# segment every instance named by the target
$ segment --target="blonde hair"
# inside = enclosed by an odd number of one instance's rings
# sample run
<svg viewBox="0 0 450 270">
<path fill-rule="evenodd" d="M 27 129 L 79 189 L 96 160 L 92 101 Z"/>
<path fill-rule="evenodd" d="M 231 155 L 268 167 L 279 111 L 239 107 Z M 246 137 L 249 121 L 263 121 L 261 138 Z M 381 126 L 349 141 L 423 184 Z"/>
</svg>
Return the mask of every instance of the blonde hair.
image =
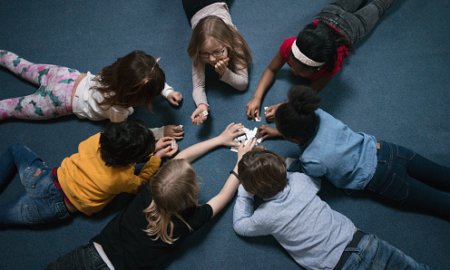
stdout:
<svg viewBox="0 0 450 270">
<path fill-rule="evenodd" d="M 150 236 L 155 236 L 154 240 L 160 239 L 164 242 L 170 244 L 177 240 L 173 238 L 173 234 L 174 226 L 172 221 L 174 217 L 182 221 L 192 232 L 192 229 L 179 213 L 192 206 L 198 206 L 197 196 L 198 188 L 196 175 L 193 169 L 188 162 L 182 159 L 175 159 L 170 161 L 166 164 L 152 177 L 150 185 L 152 198 L 151 204 L 143 211 L 148 222 L 147 229 L 143 230 Z"/>
<path fill-rule="evenodd" d="M 192 58 L 194 66 L 197 66 L 200 60 L 199 58 L 200 48 L 208 39 L 212 38 L 227 47 L 229 52 L 228 56 L 229 60 L 229 64 L 236 72 L 237 64 L 239 64 L 246 69 L 252 61 L 251 52 L 249 47 L 246 41 L 234 27 L 225 23 L 222 19 L 216 16 L 207 16 L 202 18 L 196 26 L 193 31 L 191 39 L 189 43 L 187 51 L 190 57 Z"/>
</svg>

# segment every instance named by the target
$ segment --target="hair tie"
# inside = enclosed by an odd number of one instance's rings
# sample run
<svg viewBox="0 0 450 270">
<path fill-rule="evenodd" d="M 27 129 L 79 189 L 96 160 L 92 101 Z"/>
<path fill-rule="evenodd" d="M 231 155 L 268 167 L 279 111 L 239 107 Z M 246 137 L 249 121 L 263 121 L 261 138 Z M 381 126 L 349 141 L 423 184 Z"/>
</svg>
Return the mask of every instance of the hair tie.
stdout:
<svg viewBox="0 0 450 270">
<path fill-rule="evenodd" d="M 292 45 L 291 50 L 295 58 L 302 63 L 309 66 L 314 67 L 322 66 L 326 62 L 317 62 L 309 58 L 301 52 L 297 46 L 295 40 L 294 43 Z"/>
</svg>

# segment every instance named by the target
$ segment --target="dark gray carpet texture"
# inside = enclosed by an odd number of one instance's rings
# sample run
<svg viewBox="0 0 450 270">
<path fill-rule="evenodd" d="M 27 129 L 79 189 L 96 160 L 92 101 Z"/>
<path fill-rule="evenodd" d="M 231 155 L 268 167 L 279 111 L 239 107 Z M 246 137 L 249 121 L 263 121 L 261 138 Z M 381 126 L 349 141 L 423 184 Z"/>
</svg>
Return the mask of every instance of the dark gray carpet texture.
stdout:
<svg viewBox="0 0 450 270">
<path fill-rule="evenodd" d="M 252 98 L 262 73 L 277 52 L 284 39 L 296 36 L 330 0 L 236 0 L 228 2 L 233 22 L 252 50 L 253 62 L 249 70 L 249 87 L 241 93 L 220 81 L 212 69 L 207 72 L 206 87 L 211 108 L 208 120 L 201 126 L 193 126 L 189 118 L 195 107 L 192 96 L 191 60 L 186 50 L 192 32 L 180 0 L 126 1 L 2 0 L 0 11 L 0 49 L 11 51 L 32 62 L 60 65 L 95 74 L 118 58 L 134 50 L 142 50 L 155 57 L 161 57 L 160 65 L 165 72 L 168 84 L 183 94 L 184 101 L 178 109 L 160 97 L 154 99 L 152 113 L 139 106 L 130 118 L 143 120 L 150 128 L 169 124 L 184 125 L 185 137 L 177 143 L 181 150 L 200 141 L 219 135 L 230 122 L 240 123 L 251 129 L 268 122 L 263 118 L 260 124 L 247 119 L 244 107 Z M 352 129 L 374 135 L 379 140 L 386 140 L 412 149 L 424 156 L 445 166 L 450 166 L 450 68 L 450 0 L 398 0 L 384 15 L 372 31 L 355 46 L 355 52 L 345 60 L 343 68 L 320 94 L 323 98 L 321 108 L 345 123 Z M 377 235 L 415 259 L 436 269 L 450 269 L 450 223 L 436 217 L 403 210 L 387 205 L 363 193 L 350 196 L 323 180 L 320 196 L 334 209 L 349 217 L 358 228 Z M 232 227 L 233 201 L 213 220 L 186 240 L 174 253 L 166 269 L 302 269 L 271 236 L 246 238 L 236 235 Z M 78 213 L 71 221 L 32 228 L 14 228 L 0 231 L 0 270 L 42 269 L 62 255 L 87 242 L 133 199 L 133 195 L 121 194 L 101 212 L 90 217 Z M 63 159 L 77 152 L 78 143 L 103 130 L 107 121 L 96 122 L 79 119 L 73 115 L 45 121 L 31 121 L 9 120 L 0 122 L 0 152 L 17 141 L 27 145 L 51 167 L 58 167 Z M 199 200 L 204 203 L 219 192 L 235 163 L 236 154 L 224 146 L 208 153 L 192 164 L 201 182 Z M 306 82 L 293 74 L 286 64 L 276 76 L 276 80 L 264 98 L 262 106 L 270 106 L 285 100 L 290 86 Z M 34 93 L 37 87 L 0 68 L 0 100 Z M 265 147 L 283 156 L 298 157 L 300 152 L 296 145 L 280 139 L 262 142 Z M 9 185 L 0 192 L 0 205 L 8 202 L 24 191 L 17 174 Z"/>
</svg>

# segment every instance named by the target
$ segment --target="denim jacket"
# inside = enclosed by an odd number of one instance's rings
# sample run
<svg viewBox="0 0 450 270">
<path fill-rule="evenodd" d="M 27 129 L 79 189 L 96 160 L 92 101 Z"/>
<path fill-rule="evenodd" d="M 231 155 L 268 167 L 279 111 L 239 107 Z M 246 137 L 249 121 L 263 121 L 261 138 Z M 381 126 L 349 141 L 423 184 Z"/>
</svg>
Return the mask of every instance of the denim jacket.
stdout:
<svg viewBox="0 0 450 270">
<path fill-rule="evenodd" d="M 315 134 L 312 139 L 305 144 L 300 146 L 301 154 L 298 161 L 289 160 L 290 164 L 289 171 L 299 171 L 314 177 L 325 177 L 339 188 L 354 190 L 363 190 L 374 175 L 377 164 L 377 142 L 375 137 L 361 132 L 357 133 L 353 131 L 347 126 L 329 114 L 319 108 L 316 113 L 319 119 L 319 124 Z"/>
</svg>

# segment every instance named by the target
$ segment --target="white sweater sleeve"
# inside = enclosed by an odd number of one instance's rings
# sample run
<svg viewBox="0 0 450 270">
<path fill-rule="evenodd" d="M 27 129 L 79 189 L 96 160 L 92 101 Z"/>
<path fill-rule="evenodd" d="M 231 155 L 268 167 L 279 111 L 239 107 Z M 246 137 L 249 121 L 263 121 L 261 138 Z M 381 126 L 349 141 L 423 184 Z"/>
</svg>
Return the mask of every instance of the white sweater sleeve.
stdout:
<svg viewBox="0 0 450 270">
<path fill-rule="evenodd" d="M 173 88 L 166 83 L 165 84 L 163 91 L 162 89 L 161 95 L 166 99 L 167 99 L 169 93 L 173 91 L 174 91 Z"/>
<path fill-rule="evenodd" d="M 203 103 L 208 105 L 205 89 L 205 65 L 204 63 L 200 63 L 196 66 L 195 67 L 192 63 L 192 73 L 193 87 L 193 91 L 192 96 L 197 107 L 199 103 Z"/>
<path fill-rule="evenodd" d="M 237 89 L 242 91 L 246 89 L 248 84 L 248 72 L 247 68 L 237 70 L 237 72 L 234 72 L 227 68 L 224 73 L 220 80 L 224 82 Z M 239 66 L 238 66 L 237 68 L 243 68 Z"/>
</svg>

